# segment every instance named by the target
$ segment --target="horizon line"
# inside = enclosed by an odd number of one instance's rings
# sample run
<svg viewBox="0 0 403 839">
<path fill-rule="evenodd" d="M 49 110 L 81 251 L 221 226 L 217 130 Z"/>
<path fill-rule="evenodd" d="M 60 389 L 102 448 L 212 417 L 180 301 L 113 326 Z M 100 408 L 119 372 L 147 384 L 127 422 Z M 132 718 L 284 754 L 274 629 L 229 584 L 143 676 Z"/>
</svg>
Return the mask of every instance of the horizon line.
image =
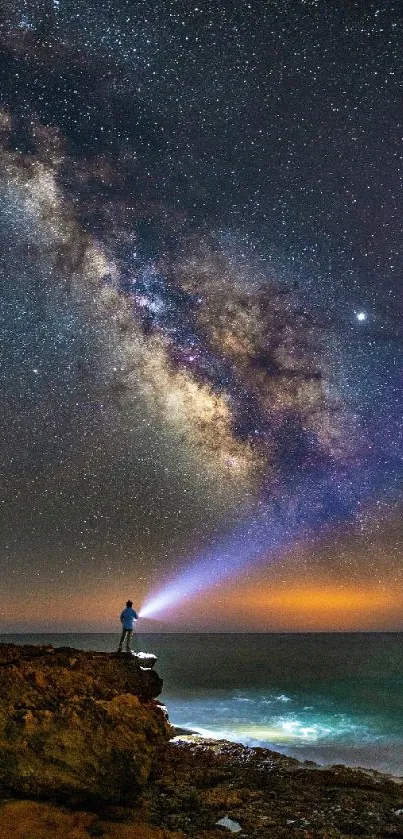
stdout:
<svg viewBox="0 0 403 839">
<path fill-rule="evenodd" d="M 403 634 L 403 628 L 399 629 L 343 630 L 279 630 L 257 631 L 223 630 L 199 630 L 185 631 L 181 630 L 169 632 L 159 631 L 148 631 L 136 632 L 134 637 L 142 635 L 218 635 L 216 634 L 228 635 L 329 635 L 396 634 Z M 0 637 L 11 635 L 25 635 L 23 636 L 47 635 L 119 635 L 119 631 L 108 630 L 102 631 L 67 630 L 48 630 L 44 631 L 36 630 L 32 631 L 28 630 L 4 631 L 0 631 Z"/>
</svg>

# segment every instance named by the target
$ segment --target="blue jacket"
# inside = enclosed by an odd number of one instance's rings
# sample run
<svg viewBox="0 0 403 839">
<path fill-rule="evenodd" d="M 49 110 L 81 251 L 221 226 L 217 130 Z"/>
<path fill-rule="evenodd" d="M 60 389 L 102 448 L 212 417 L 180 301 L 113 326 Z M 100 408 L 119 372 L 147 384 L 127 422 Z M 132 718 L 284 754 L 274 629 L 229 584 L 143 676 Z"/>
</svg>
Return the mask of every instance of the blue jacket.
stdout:
<svg viewBox="0 0 403 839">
<path fill-rule="evenodd" d="M 133 630 L 134 621 L 137 620 L 138 616 L 135 610 L 130 607 L 126 607 L 122 612 L 120 616 L 120 620 L 122 624 L 124 629 L 129 630 L 127 629 Z"/>
</svg>

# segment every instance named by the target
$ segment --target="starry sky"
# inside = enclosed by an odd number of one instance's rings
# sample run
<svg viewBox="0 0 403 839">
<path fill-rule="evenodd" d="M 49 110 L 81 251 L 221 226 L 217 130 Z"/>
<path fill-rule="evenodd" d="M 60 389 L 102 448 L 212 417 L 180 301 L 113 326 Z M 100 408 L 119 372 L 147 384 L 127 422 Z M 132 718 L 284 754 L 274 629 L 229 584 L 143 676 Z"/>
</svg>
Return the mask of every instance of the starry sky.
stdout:
<svg viewBox="0 0 403 839">
<path fill-rule="evenodd" d="M 403 630 L 403 423 L 403 273 L 402 230 L 403 131 L 402 86 L 403 12 L 398 2 L 319 0 L 194 0 L 0 0 L 0 284 L 1 362 L 0 631 L 113 630 L 127 597 L 144 610 L 143 631 L 220 631 Z M 159 610 L 151 606 L 166 591 L 173 595 Z"/>
</svg>

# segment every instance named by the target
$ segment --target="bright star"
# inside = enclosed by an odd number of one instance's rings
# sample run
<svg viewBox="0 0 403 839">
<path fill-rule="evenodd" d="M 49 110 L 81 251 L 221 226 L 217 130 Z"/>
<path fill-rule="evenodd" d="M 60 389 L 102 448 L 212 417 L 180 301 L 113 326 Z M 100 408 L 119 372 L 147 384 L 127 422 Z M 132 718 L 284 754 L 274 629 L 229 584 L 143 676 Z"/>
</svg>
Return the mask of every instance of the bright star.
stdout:
<svg viewBox="0 0 403 839">
<path fill-rule="evenodd" d="M 359 322 L 363 322 L 367 319 L 367 315 L 366 312 L 362 311 L 361 311 L 354 313 L 356 314 L 356 318 Z"/>
</svg>

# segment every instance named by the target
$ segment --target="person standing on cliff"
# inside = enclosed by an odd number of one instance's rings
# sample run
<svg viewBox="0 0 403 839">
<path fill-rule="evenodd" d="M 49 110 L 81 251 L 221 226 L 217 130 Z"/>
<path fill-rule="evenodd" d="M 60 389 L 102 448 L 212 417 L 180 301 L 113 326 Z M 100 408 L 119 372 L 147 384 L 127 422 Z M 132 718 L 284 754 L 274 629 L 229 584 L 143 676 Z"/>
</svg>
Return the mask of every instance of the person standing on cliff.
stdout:
<svg viewBox="0 0 403 839">
<path fill-rule="evenodd" d="M 122 625 L 122 632 L 118 648 L 118 652 L 122 652 L 123 644 L 125 644 L 125 652 L 131 653 L 130 644 L 134 628 L 134 623 L 138 618 L 138 614 L 133 608 L 133 604 L 131 600 L 128 600 L 120 616 L 120 620 Z"/>
</svg>

